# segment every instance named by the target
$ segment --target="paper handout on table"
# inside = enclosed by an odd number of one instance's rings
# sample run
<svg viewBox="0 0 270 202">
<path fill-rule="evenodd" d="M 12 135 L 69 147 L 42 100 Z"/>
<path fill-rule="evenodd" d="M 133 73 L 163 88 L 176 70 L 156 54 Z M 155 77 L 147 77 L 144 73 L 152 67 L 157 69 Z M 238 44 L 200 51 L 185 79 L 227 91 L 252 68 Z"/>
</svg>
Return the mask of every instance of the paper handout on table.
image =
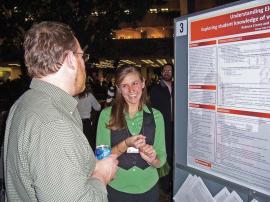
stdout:
<svg viewBox="0 0 270 202">
<path fill-rule="evenodd" d="M 230 195 L 225 201 L 226 202 L 243 202 L 243 201 L 238 194 L 234 191 L 232 191 Z"/>
<path fill-rule="evenodd" d="M 234 191 L 231 192 L 231 194 L 225 186 L 214 198 L 216 202 L 243 202 L 239 195 Z"/>
<path fill-rule="evenodd" d="M 176 194 L 173 199 L 174 199 L 175 202 L 215 202 L 211 194 L 204 183 L 200 177 L 189 175 Z"/>
<path fill-rule="evenodd" d="M 184 193 L 187 193 L 189 188 L 191 187 L 194 182 L 194 179 L 198 177 L 196 176 L 197 175 L 193 176 L 189 174 L 188 176 L 182 185 L 179 189 L 174 197 L 173 196 L 174 201 L 181 201 L 181 197 L 182 199 L 184 195 Z"/>
<path fill-rule="evenodd" d="M 225 187 L 220 191 L 218 192 L 214 198 L 216 202 L 225 202 L 225 201 L 230 195 L 230 193 L 226 187 Z"/>
</svg>

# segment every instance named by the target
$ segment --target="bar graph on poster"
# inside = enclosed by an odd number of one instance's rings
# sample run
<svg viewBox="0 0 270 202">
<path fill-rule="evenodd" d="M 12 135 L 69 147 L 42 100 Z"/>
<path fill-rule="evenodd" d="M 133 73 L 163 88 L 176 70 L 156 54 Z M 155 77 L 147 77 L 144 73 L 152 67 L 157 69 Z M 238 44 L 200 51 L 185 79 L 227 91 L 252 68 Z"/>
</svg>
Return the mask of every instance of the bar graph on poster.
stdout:
<svg viewBox="0 0 270 202">
<path fill-rule="evenodd" d="M 258 0 L 188 18 L 188 39 L 189 43 L 188 54 L 188 126 L 187 165 L 265 194 L 270 196 L 270 7 L 269 0 Z"/>
</svg>

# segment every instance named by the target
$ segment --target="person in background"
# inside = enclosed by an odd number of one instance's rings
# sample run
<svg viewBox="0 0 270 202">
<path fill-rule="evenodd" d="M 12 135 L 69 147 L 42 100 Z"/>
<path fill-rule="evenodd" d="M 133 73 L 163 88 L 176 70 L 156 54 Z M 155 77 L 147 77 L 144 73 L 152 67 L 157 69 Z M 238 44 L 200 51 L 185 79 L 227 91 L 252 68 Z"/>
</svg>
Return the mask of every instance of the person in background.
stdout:
<svg viewBox="0 0 270 202">
<path fill-rule="evenodd" d="M 79 113 L 82 120 L 83 126 L 83 131 L 87 138 L 89 143 L 93 150 L 95 149 L 96 137 L 96 135 L 95 126 L 94 126 L 92 121 L 91 120 L 91 115 L 92 107 L 95 111 L 99 111 L 101 108 L 101 106 L 94 96 L 90 91 L 91 91 L 91 88 L 89 84 L 87 84 L 85 90 L 77 96 L 75 98 L 78 102 L 77 108 L 78 108 Z"/>
<path fill-rule="evenodd" d="M 112 77 L 111 80 L 109 87 L 107 91 L 106 106 L 111 106 L 115 97 L 116 92 L 115 79 L 116 78 Z"/>
<path fill-rule="evenodd" d="M 174 97 L 173 74 L 173 64 L 165 64 L 162 68 L 161 72 L 162 78 L 159 84 L 153 85 L 150 89 L 150 99 L 152 107 L 158 109 L 162 114 L 165 120 L 167 120 L 165 123 L 165 135 L 166 143 L 167 161 L 169 165 L 170 169 L 169 171 L 167 164 L 161 169 L 159 171 L 161 176 L 164 175 L 166 176 L 160 178 L 161 189 L 167 193 L 172 193 L 172 179 L 173 157 L 173 150 L 174 146 L 173 135 L 173 127 L 174 119 L 173 110 L 174 112 L 173 105 Z"/>
<path fill-rule="evenodd" d="M 115 100 L 113 105 L 102 110 L 99 118 L 97 132 L 97 145 L 108 145 L 112 147 L 112 153 L 118 155 L 119 164 L 119 168 L 117 172 L 116 177 L 108 186 L 108 198 L 110 202 L 117 202 L 122 201 L 135 202 L 142 201 L 155 202 L 159 201 L 159 193 L 157 184 L 159 177 L 156 169 L 160 167 L 166 162 L 166 155 L 164 131 L 164 122 L 162 114 L 157 110 L 153 109 L 147 105 L 147 94 L 145 85 L 145 81 L 138 69 L 132 66 L 122 66 L 116 70 L 116 75 L 115 79 L 117 88 Z"/>
<path fill-rule="evenodd" d="M 107 201 L 107 195 L 106 186 L 109 181 L 114 178 L 118 161 L 115 154 L 96 162 L 94 154 L 82 130 L 82 123 L 77 107 L 77 102 L 73 97 L 84 90 L 86 77 L 85 66 L 88 56 L 82 49 L 78 41 L 69 26 L 56 22 L 42 22 L 34 25 L 26 34 L 24 42 L 25 56 L 25 61 L 29 74 L 32 78 L 30 89 L 23 94 L 14 104 L 10 110 L 6 126 L 4 145 L 4 151 L 5 181 L 7 201 Z"/>
<path fill-rule="evenodd" d="M 95 81 L 93 89 L 94 91 L 95 96 L 98 100 L 104 104 L 105 104 L 107 95 L 108 83 L 106 79 L 107 78 L 103 76 L 105 75 L 99 74 L 98 76 L 98 80 Z"/>
</svg>

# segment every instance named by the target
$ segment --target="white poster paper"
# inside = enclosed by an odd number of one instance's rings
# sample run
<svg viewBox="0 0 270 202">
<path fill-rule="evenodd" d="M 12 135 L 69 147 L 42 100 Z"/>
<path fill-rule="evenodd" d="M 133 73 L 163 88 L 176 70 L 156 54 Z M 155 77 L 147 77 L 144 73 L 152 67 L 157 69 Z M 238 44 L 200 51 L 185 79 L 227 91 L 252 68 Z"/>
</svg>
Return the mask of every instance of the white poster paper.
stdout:
<svg viewBox="0 0 270 202">
<path fill-rule="evenodd" d="M 188 19 L 189 32 L 188 69 L 188 138 L 187 165 L 192 167 L 266 194 L 270 196 L 270 6 L 269 1 L 262 1 L 251 2 L 237 6 L 192 17 Z"/>
</svg>

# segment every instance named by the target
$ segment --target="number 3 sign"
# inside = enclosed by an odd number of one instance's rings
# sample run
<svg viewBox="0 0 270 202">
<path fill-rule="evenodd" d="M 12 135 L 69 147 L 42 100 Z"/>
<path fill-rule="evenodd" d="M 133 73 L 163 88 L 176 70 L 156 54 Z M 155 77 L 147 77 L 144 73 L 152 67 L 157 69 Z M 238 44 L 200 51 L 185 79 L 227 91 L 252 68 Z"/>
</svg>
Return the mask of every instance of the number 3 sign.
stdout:
<svg viewBox="0 0 270 202">
<path fill-rule="evenodd" d="M 176 22 L 176 37 L 181 36 L 183 36 L 187 34 L 187 20 L 183 20 L 185 21 L 180 21 Z"/>
</svg>

